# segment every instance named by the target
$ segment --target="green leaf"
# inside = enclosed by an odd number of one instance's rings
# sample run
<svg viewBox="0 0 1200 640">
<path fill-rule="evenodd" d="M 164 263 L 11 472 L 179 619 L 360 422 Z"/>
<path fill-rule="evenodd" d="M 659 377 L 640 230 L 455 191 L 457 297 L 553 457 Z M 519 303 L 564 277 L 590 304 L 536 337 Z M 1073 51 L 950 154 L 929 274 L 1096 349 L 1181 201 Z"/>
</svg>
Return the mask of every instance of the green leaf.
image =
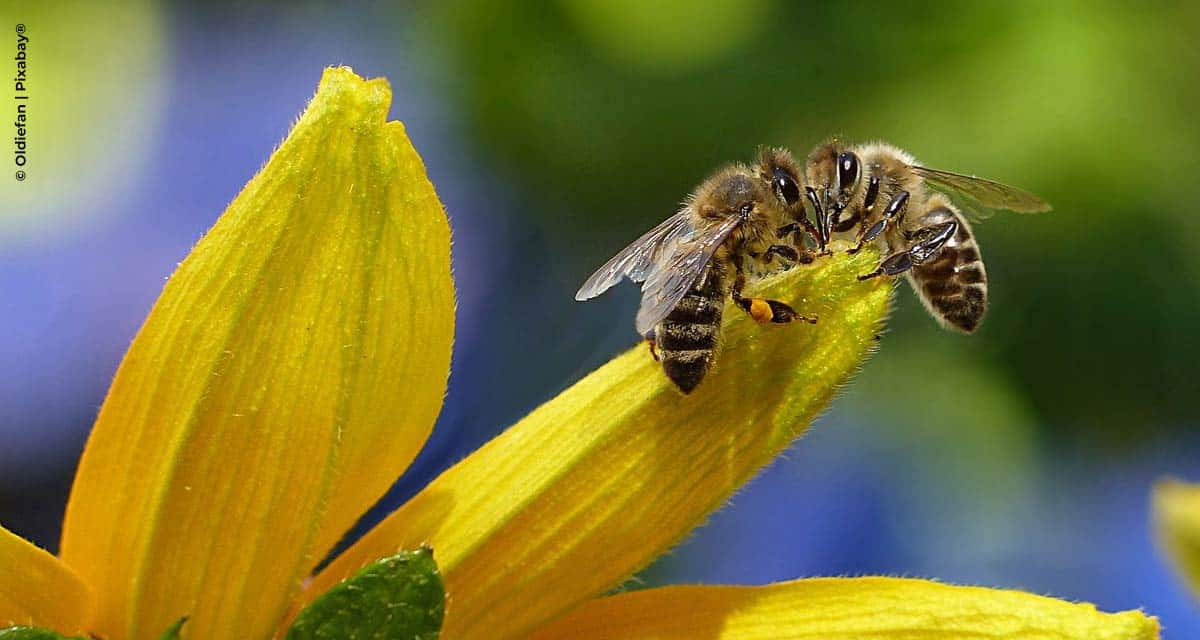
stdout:
<svg viewBox="0 0 1200 640">
<path fill-rule="evenodd" d="M 76 636 L 64 636 L 50 630 L 35 627 L 25 626 L 14 626 L 0 629 L 0 640 L 87 640 Z"/>
<path fill-rule="evenodd" d="M 431 640 L 438 638 L 444 615 L 445 594 L 443 581 L 433 557 L 432 548 L 424 547 L 414 551 L 406 551 L 371 563 L 346 580 L 333 587 L 301 612 L 287 633 L 286 640 L 373 640 L 385 638 Z"/>
<path fill-rule="evenodd" d="M 159 640 L 180 640 L 180 635 L 182 627 L 188 620 L 188 616 L 186 616 L 179 619 L 166 630 L 159 638 Z"/>
</svg>

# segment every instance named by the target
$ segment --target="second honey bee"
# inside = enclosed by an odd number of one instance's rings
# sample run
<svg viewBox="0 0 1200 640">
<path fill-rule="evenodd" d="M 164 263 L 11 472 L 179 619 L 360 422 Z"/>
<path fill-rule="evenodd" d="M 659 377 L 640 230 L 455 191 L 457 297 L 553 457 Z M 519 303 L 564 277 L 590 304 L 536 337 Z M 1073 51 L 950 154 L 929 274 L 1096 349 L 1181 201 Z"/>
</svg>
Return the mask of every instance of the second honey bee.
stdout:
<svg viewBox="0 0 1200 640">
<path fill-rule="evenodd" d="M 577 301 L 596 297 L 625 277 L 642 284 L 642 297 L 635 326 L 657 352 L 667 377 L 684 393 L 691 392 L 707 374 L 715 355 L 726 294 L 740 308 L 761 323 L 816 322 L 799 314 L 782 301 L 743 297 L 742 292 L 748 277 L 782 263 L 812 262 L 812 253 L 803 248 L 802 232 L 816 236 L 817 231 L 805 214 L 799 167 L 789 152 L 782 149 L 763 149 L 754 166 L 736 165 L 720 170 L 703 182 L 684 204 L 680 211 L 630 244 L 591 275 L 576 294 Z"/>
<path fill-rule="evenodd" d="M 959 205 L 981 218 L 997 208 L 1023 213 L 1049 212 L 1050 206 L 1035 195 L 994 181 L 920 166 L 908 153 L 887 144 L 878 143 L 848 147 L 834 140 L 818 146 L 809 156 L 806 166 L 806 198 L 815 211 L 818 244 L 823 248 L 832 233 L 857 230 L 857 252 L 866 242 L 881 241 L 887 254 L 876 270 L 858 279 L 904 274 L 931 315 L 947 328 L 970 334 L 980 325 L 987 308 L 987 276 L 975 237 L 964 213 L 946 194 L 954 194 Z"/>
</svg>

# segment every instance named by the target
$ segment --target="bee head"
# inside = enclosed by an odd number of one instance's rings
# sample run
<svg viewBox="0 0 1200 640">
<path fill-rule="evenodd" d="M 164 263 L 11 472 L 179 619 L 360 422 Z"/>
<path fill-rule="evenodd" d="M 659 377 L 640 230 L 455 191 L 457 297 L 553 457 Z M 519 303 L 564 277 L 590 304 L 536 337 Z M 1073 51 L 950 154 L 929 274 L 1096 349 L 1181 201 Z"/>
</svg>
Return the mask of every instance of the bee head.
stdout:
<svg viewBox="0 0 1200 640">
<path fill-rule="evenodd" d="M 810 154 L 806 163 L 806 176 L 811 186 L 808 195 L 811 204 L 816 214 L 816 222 L 822 245 L 827 241 L 849 201 L 862 175 L 862 169 L 859 157 L 837 138 L 832 138 L 815 148 Z"/>
<path fill-rule="evenodd" d="M 837 182 L 839 191 L 843 197 L 851 191 L 857 183 L 861 175 L 861 166 L 857 155 L 850 151 L 843 151 L 838 154 L 837 161 Z"/>
<path fill-rule="evenodd" d="M 757 192 L 756 186 L 750 176 L 742 171 L 731 171 L 715 183 L 705 199 L 706 203 L 711 210 L 710 215 L 723 217 L 730 215 L 737 215 L 748 216 L 753 210 Z"/>
<path fill-rule="evenodd" d="M 839 155 L 846 151 L 845 145 L 838 138 L 832 138 L 813 148 L 806 161 L 807 179 L 813 186 L 822 186 L 834 183 L 837 178 Z"/>
<path fill-rule="evenodd" d="M 762 148 L 759 152 L 757 167 L 758 176 L 768 185 L 769 189 L 785 209 L 790 211 L 803 206 L 801 202 L 802 191 L 799 167 L 789 151 L 782 148 Z"/>
</svg>

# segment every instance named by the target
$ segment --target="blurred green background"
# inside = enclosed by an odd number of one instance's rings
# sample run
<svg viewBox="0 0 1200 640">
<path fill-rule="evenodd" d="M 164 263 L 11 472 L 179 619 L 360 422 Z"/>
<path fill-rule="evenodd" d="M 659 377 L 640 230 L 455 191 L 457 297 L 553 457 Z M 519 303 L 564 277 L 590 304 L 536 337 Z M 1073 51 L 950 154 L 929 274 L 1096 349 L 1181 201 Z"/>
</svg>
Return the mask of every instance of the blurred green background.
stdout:
<svg viewBox="0 0 1200 640">
<path fill-rule="evenodd" d="M 463 70 L 461 99 L 488 158 L 535 201 L 530 214 L 553 235 L 578 246 L 582 266 L 597 262 L 672 208 L 705 172 L 732 159 L 748 159 L 756 143 L 786 144 L 800 154 L 832 133 L 853 140 L 885 139 L 909 150 L 930 165 L 993 177 L 1027 188 L 1053 202 L 1057 212 L 1041 219 L 997 217 L 978 230 L 993 280 L 994 311 L 982 340 L 940 336 L 909 299 L 902 301 L 894 329 L 935 349 L 1001 372 L 1007 386 L 1064 437 L 1116 446 L 1195 416 L 1197 346 L 1188 334 L 1200 324 L 1196 288 L 1187 285 L 1198 272 L 1196 158 L 1197 51 L 1181 24 L 1200 25 L 1200 5 L 1157 6 L 1051 3 L 937 3 L 926 7 L 719 2 L 688 7 L 632 2 L 566 2 L 555 12 L 484 1 L 446 18 Z M 910 377 L 925 380 L 915 362 Z"/>
<path fill-rule="evenodd" d="M 632 342 L 636 288 L 627 285 L 583 306 L 571 294 L 593 268 L 673 210 L 699 179 L 724 162 L 749 160 L 758 144 L 785 145 L 800 155 L 828 136 L 893 142 L 931 166 L 989 177 L 1037 192 L 1056 208 L 1045 216 L 998 215 L 975 228 L 990 275 L 991 311 L 977 336 L 941 332 L 903 285 L 883 347 L 813 431 L 677 551 L 629 586 L 690 581 L 761 582 L 807 575 L 890 573 L 1028 589 L 1120 609 L 1143 607 L 1164 619 L 1167 638 L 1200 636 L 1200 612 L 1155 553 L 1147 523 L 1149 486 L 1163 473 L 1200 481 L 1200 339 L 1200 215 L 1198 98 L 1200 3 L 1031 2 L 799 3 L 766 0 L 656 3 L 588 0 L 529 3 L 476 0 L 396 6 L 226 3 L 9 4 L 0 16 L 29 26 L 36 106 L 29 181 L 19 184 L 0 172 L 0 279 L 3 295 L 0 435 L 14 445 L 0 455 L 0 521 L 52 549 L 74 463 L 116 363 L 168 272 L 269 154 L 312 92 L 324 64 L 343 64 L 391 79 L 396 97 L 391 116 L 404 120 L 452 217 L 460 320 L 448 403 L 431 444 L 374 517 L 535 406 Z"/>
</svg>

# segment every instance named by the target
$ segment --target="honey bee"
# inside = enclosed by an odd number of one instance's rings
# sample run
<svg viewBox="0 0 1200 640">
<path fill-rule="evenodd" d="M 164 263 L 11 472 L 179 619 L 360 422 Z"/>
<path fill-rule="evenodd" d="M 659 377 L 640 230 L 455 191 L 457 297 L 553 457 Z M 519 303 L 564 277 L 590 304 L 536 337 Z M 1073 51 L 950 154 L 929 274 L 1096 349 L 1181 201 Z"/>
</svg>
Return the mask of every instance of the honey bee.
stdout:
<svg viewBox="0 0 1200 640">
<path fill-rule="evenodd" d="M 749 277 L 758 276 L 770 269 L 813 261 L 813 254 L 805 247 L 802 232 L 815 238 L 818 230 L 805 214 L 799 166 L 785 149 L 762 149 L 753 165 L 736 164 L 720 170 L 701 183 L 675 214 L 631 243 L 591 275 L 574 296 L 581 301 L 596 297 L 625 277 L 642 284 L 642 297 L 636 320 L 636 330 L 649 341 L 652 355 L 659 359 L 668 378 L 686 395 L 698 385 L 711 367 L 718 345 L 725 296 L 760 323 L 816 322 L 816 318 L 802 316 L 783 301 L 743 297 L 742 291 Z"/>
<path fill-rule="evenodd" d="M 817 146 L 806 162 L 806 198 L 815 211 L 818 244 L 823 248 L 832 233 L 852 231 L 857 224 L 857 245 L 848 251 L 855 253 L 866 243 L 879 239 L 887 254 L 875 271 L 859 276 L 859 280 L 904 274 L 930 314 L 944 327 L 964 333 L 973 333 L 981 323 L 987 307 L 987 276 L 980 252 L 964 210 L 977 222 L 999 208 L 1027 214 L 1049 211 L 1051 206 L 1035 195 L 994 181 L 925 167 L 904 151 L 890 145 L 877 143 L 847 147 L 835 140 Z M 953 193 L 958 205 L 947 196 Z"/>
</svg>

